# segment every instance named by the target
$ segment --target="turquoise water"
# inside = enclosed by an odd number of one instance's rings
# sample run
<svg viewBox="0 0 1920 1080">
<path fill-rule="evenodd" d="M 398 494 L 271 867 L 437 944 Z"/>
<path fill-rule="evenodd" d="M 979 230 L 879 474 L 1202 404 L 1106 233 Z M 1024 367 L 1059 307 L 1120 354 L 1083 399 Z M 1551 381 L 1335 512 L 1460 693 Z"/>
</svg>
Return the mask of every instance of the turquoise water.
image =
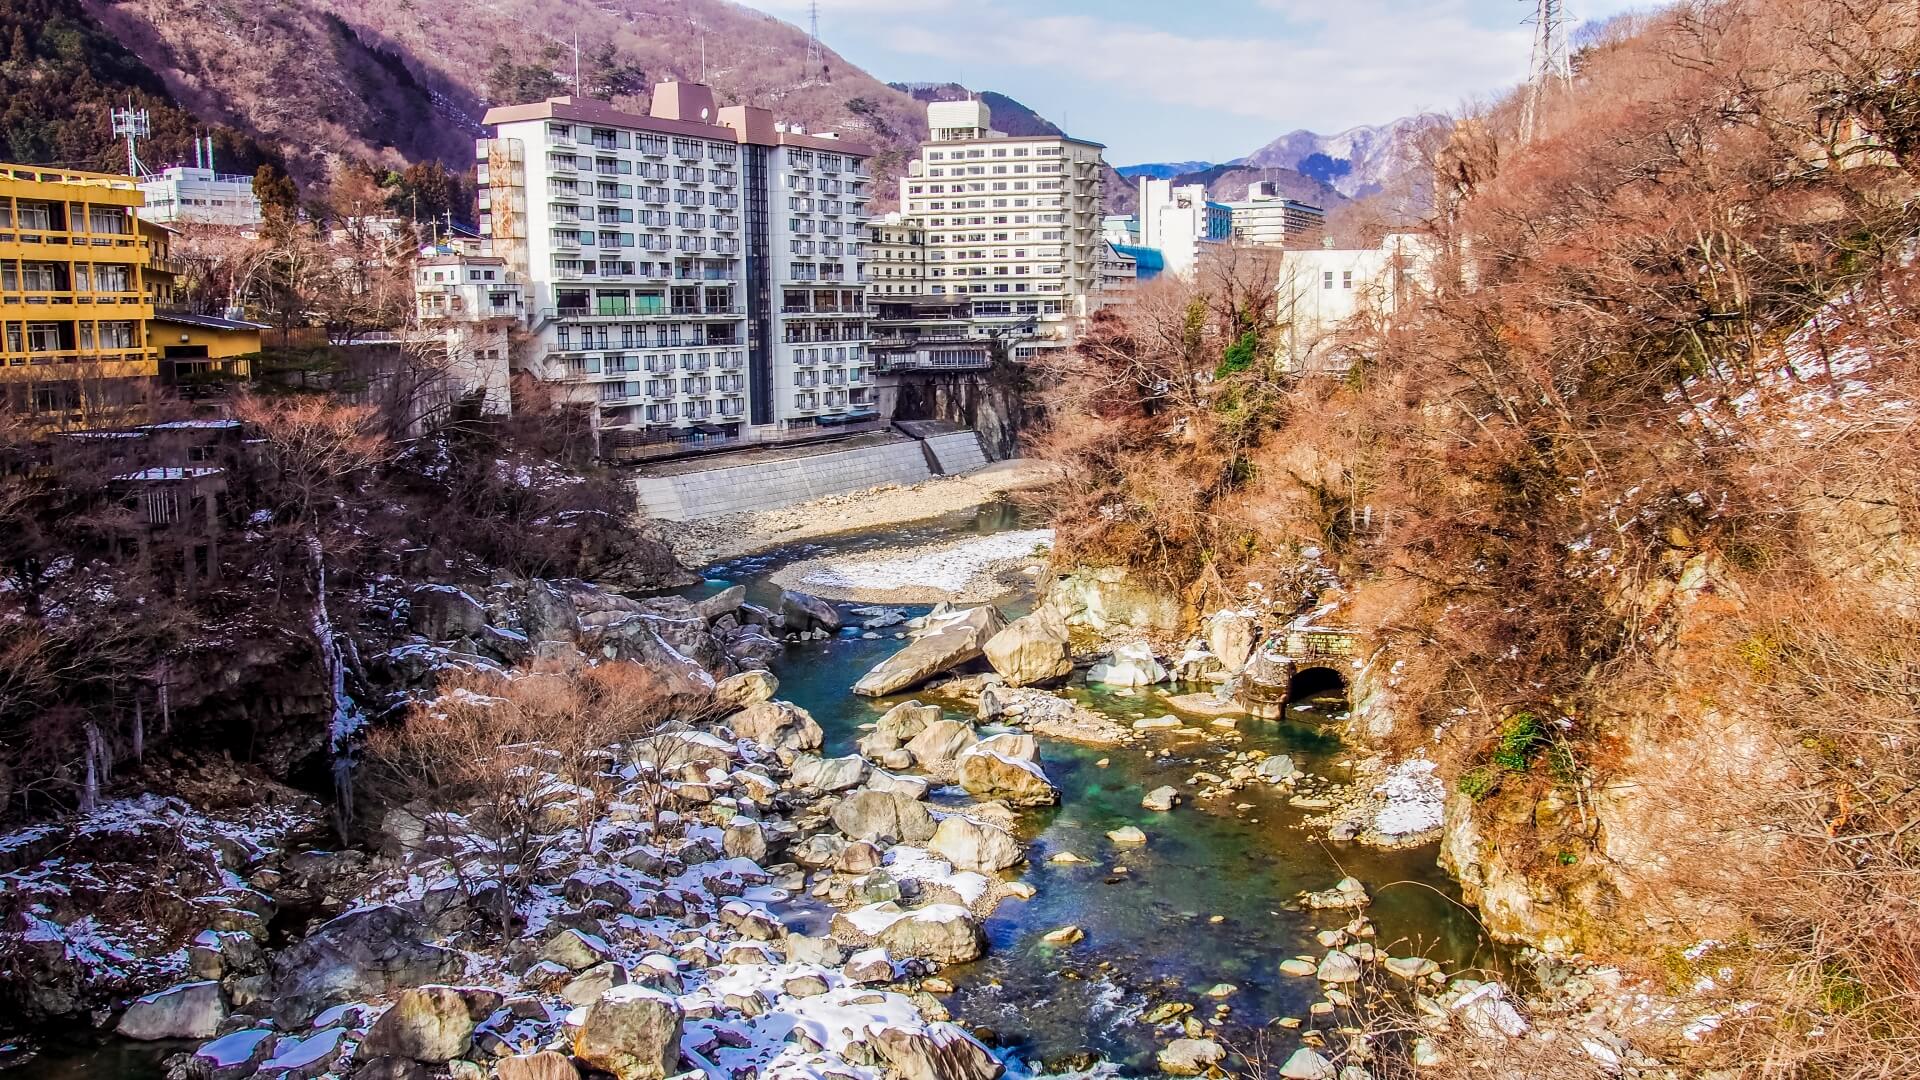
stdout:
<svg viewBox="0 0 1920 1080">
<path fill-rule="evenodd" d="M 1146 1008 L 1168 1001 L 1191 1003 L 1202 1019 L 1214 1016 L 1215 1000 L 1201 995 L 1219 982 L 1235 985 L 1220 1032 L 1229 1042 L 1247 1046 L 1254 1030 L 1286 1015 L 1307 1019 L 1309 1005 L 1320 997 L 1315 980 L 1281 975 L 1277 965 L 1293 955 L 1323 954 L 1312 933 L 1345 924 L 1347 915 L 1301 911 L 1292 905 L 1299 892 L 1327 888 L 1348 873 L 1365 882 L 1375 899 L 1367 914 L 1377 928 L 1376 946 L 1398 955 L 1427 954 L 1451 971 L 1498 962 L 1451 882 L 1436 866 L 1434 846 L 1390 852 L 1318 839 L 1296 826 L 1306 812 L 1285 805 L 1284 792 L 1259 784 L 1201 805 L 1189 780 L 1195 771 L 1227 772 L 1226 756 L 1237 749 L 1289 753 L 1305 772 L 1339 777 L 1343 748 L 1324 721 L 1344 706 L 1337 698 L 1307 703 L 1281 722 L 1241 721 L 1244 740 L 1235 745 L 1161 736 L 1133 746 L 1102 749 L 1043 739 L 1040 763 L 1063 793 L 1062 806 L 1023 815 L 1021 837 L 1031 842 L 1029 863 L 1013 872 L 1038 890 L 1032 900 L 1008 899 L 987 922 L 989 956 L 945 973 L 957 986 L 945 1002 L 958 1019 L 1029 1061 L 1063 1065 L 1100 1057 L 1137 1073 L 1153 1073 L 1152 1056 L 1167 1041 L 1137 1019 Z M 860 674 L 901 646 L 899 641 L 838 638 L 791 646 L 776 667 L 781 696 L 809 710 L 824 727 L 828 754 L 852 753 L 861 727 L 910 694 L 870 701 L 848 692 Z M 717 568 L 701 594 L 744 580 L 756 602 L 775 603 L 779 592 L 761 578 L 784 563 L 836 550 L 898 545 L 920 539 L 1014 527 L 1011 512 L 996 510 L 898 534 L 799 547 Z M 1125 697 L 1077 684 L 1070 695 L 1124 721 L 1171 712 L 1157 690 Z M 1147 812 L 1139 799 L 1164 783 L 1181 790 L 1187 801 L 1170 813 Z M 1082 928 L 1086 940 L 1063 948 L 1042 943 L 1040 935 L 1069 924 Z M 1105 833 L 1131 823 L 1149 835 L 1146 846 L 1119 847 Z M 1065 850 L 1090 861 L 1073 865 L 1050 864 L 1047 858 Z M 1008 598 L 1002 608 L 1024 608 L 1032 598 Z M 1296 1038 L 1281 1032 L 1282 1055 Z"/>
</svg>

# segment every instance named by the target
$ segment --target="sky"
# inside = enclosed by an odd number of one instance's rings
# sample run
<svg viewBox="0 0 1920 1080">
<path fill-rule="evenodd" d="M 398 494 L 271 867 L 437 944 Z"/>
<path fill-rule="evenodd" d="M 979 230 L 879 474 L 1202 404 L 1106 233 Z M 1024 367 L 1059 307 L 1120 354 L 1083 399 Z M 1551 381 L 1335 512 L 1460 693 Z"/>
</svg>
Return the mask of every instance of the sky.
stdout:
<svg viewBox="0 0 1920 1080">
<path fill-rule="evenodd" d="M 1076 136 L 1108 144 L 1107 159 L 1115 163 L 1234 159 L 1301 127 L 1326 134 L 1429 110 L 1450 112 L 1523 79 L 1530 59 L 1532 0 L 819 0 L 821 38 L 827 46 L 883 81 L 955 82 L 1012 96 Z M 1637 6 L 1627 0 L 1565 0 L 1570 23 L 1603 19 Z M 809 0 L 743 0 L 748 5 L 805 27 Z"/>
</svg>

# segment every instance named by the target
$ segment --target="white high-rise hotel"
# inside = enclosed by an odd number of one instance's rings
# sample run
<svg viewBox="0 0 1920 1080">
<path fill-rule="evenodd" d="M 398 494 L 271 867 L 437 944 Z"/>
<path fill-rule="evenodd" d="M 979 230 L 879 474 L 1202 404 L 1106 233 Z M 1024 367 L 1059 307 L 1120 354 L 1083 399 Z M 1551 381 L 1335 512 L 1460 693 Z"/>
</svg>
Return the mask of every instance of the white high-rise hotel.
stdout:
<svg viewBox="0 0 1920 1080">
<path fill-rule="evenodd" d="M 565 401 L 596 404 L 600 429 L 643 441 L 760 438 L 870 416 L 873 403 L 859 244 L 869 186 L 866 146 L 775 122 L 771 111 L 745 106 L 718 108 L 708 86 L 664 82 L 656 87 L 648 116 L 621 112 L 605 102 L 569 97 L 489 110 L 485 118 L 495 137 L 478 142 L 481 228 L 512 277 L 526 283 L 534 350 L 517 365 L 560 391 Z"/>
<path fill-rule="evenodd" d="M 1014 355 L 1031 355 L 1034 349 L 1068 345 L 1080 323 L 1100 302 L 1102 145 L 1059 135 L 1014 137 L 992 129 L 989 108 L 979 101 L 934 102 L 927 107 L 931 136 L 901 182 L 901 205 L 906 219 L 925 230 L 925 285 L 931 295 L 969 297 L 974 326 L 1015 328 Z M 1018 329 L 1031 320 L 1037 324 L 1031 336 Z"/>
</svg>

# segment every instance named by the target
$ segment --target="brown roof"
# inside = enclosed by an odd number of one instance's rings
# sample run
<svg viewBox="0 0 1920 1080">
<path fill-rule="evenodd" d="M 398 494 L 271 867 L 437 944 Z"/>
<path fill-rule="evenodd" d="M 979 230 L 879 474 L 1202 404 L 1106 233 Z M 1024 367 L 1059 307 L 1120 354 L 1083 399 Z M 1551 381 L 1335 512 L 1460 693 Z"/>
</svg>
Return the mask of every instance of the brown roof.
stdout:
<svg viewBox="0 0 1920 1080">
<path fill-rule="evenodd" d="M 618 109 L 608 102 L 568 95 L 549 98 L 541 102 L 489 108 L 482 121 L 489 126 L 535 120 L 556 119 L 579 123 L 614 126 L 665 134 L 698 137 L 737 143 L 751 142 L 763 145 L 788 145 L 870 158 L 874 151 L 868 144 L 816 134 L 755 130 L 764 126 L 749 122 L 744 132 L 734 127 L 630 112 Z M 739 115 L 737 109 L 720 109 L 719 116 Z"/>
</svg>

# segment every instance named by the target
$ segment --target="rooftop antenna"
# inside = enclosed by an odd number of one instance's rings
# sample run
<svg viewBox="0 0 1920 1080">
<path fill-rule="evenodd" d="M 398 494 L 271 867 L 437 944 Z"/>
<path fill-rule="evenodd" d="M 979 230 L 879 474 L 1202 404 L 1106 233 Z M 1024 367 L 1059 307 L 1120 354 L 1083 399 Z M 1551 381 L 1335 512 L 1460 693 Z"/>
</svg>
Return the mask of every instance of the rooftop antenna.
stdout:
<svg viewBox="0 0 1920 1080">
<path fill-rule="evenodd" d="M 580 64 L 579 38 L 576 30 L 573 39 L 573 72 L 574 92 L 576 97 L 582 96 Z"/>
<path fill-rule="evenodd" d="M 1571 89 L 1571 79 L 1564 0 L 1533 0 L 1537 8 L 1530 20 L 1535 26 L 1529 77 L 1521 120 L 1521 142 L 1530 143 L 1534 137 L 1542 101 L 1552 85 L 1557 83 L 1561 89 Z"/>
<path fill-rule="evenodd" d="M 137 156 L 137 139 L 151 136 L 149 112 L 144 109 L 134 110 L 130 98 L 126 108 L 110 110 L 111 131 L 114 137 L 125 137 L 127 146 L 127 175 L 136 177 L 145 174 L 146 170 Z"/>
</svg>

